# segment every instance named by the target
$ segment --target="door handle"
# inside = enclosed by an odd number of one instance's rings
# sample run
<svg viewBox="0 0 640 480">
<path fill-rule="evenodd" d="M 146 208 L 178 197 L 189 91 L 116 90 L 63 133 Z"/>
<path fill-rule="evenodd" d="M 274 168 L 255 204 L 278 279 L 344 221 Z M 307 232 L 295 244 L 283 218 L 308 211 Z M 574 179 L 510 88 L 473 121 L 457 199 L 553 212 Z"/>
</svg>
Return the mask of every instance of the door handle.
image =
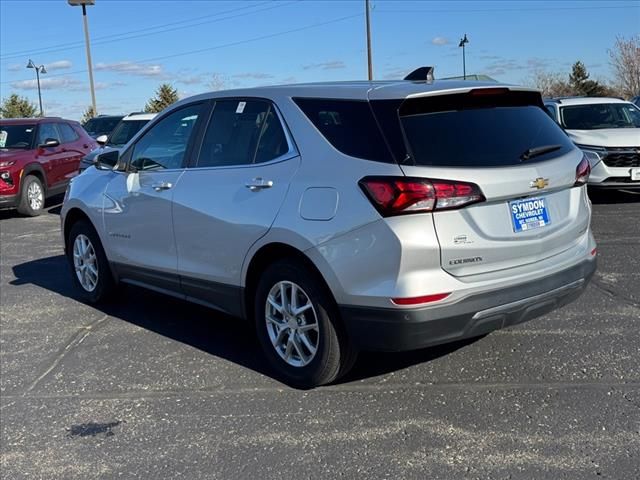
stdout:
<svg viewBox="0 0 640 480">
<path fill-rule="evenodd" d="M 258 191 L 262 189 L 271 188 L 273 185 L 273 181 L 264 179 L 259 177 L 253 179 L 245 185 L 248 188 L 252 191 Z"/>
<path fill-rule="evenodd" d="M 156 191 L 161 191 L 170 189 L 173 185 L 169 182 L 160 182 L 152 184 L 152 188 Z"/>
</svg>

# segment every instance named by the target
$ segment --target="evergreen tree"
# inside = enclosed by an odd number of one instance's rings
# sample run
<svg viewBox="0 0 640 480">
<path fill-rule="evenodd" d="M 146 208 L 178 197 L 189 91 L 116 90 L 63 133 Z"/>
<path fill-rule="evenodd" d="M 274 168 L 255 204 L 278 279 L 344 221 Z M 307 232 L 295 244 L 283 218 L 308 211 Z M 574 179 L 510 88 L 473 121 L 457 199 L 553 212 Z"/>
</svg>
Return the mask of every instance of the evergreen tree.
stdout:
<svg viewBox="0 0 640 480">
<path fill-rule="evenodd" d="M 596 81 L 589 79 L 589 74 L 585 66 L 582 62 L 578 61 L 572 66 L 572 72 L 569 76 L 569 84 L 577 95 L 588 96 L 601 96 L 606 93 L 606 89 Z"/>
<path fill-rule="evenodd" d="M 25 118 L 36 117 L 38 112 L 37 107 L 33 104 L 25 97 L 20 97 L 16 94 L 12 94 L 7 98 L 3 99 L 2 103 L 0 106 L 0 118 Z"/>
<path fill-rule="evenodd" d="M 145 107 L 145 111 L 149 113 L 156 113 L 160 112 L 170 105 L 179 100 L 177 89 L 173 88 L 170 84 L 162 83 L 158 88 L 154 97 L 149 100 Z"/>
</svg>

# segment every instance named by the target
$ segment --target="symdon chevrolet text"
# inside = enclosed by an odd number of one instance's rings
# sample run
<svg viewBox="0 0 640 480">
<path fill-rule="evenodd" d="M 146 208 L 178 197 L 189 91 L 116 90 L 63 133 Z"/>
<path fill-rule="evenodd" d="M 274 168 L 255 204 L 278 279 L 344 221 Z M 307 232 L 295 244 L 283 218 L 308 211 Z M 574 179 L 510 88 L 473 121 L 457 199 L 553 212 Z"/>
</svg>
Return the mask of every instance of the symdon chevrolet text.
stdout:
<svg viewBox="0 0 640 480">
<path fill-rule="evenodd" d="M 276 86 L 205 94 L 179 101 L 150 122 L 120 151 L 105 153 L 69 186 L 61 213 L 65 247 L 74 280 L 89 302 L 99 302 L 112 295 L 119 282 L 143 286 L 252 321 L 268 362 L 283 381 L 303 388 L 325 384 L 347 373 L 360 350 L 396 351 L 413 349 L 481 335 L 544 314 L 579 297 L 596 269 L 596 246 L 590 228 L 591 205 L 586 194 L 590 162 L 546 112 L 539 92 L 527 88 L 471 81 L 355 82 Z"/>
</svg>

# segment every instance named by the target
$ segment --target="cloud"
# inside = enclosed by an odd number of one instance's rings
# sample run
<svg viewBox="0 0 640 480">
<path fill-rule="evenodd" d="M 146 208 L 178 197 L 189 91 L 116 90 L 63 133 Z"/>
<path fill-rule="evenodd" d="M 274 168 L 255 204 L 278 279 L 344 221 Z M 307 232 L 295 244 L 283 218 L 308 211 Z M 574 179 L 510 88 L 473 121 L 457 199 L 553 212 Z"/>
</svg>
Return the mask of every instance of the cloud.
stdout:
<svg viewBox="0 0 640 480">
<path fill-rule="evenodd" d="M 448 44 L 451 42 L 446 38 L 441 36 L 437 36 L 433 38 L 431 42 L 434 45 L 439 46 L 443 46 Z"/>
<path fill-rule="evenodd" d="M 181 76 L 180 78 L 176 79 L 176 83 L 179 83 L 187 85 L 192 85 L 201 84 L 203 81 L 203 76 L 201 75 L 197 75 L 193 76 Z"/>
<path fill-rule="evenodd" d="M 275 77 L 272 75 L 267 73 L 259 72 L 245 72 L 243 73 L 235 74 L 234 73 L 233 78 L 245 79 L 269 79 Z"/>
<path fill-rule="evenodd" d="M 285 84 L 291 84 L 296 83 L 297 79 L 293 76 L 289 76 L 280 80 L 280 83 Z"/>
<path fill-rule="evenodd" d="M 387 69 L 387 73 L 384 74 L 383 77 L 384 80 L 395 80 L 402 79 L 412 70 L 402 67 L 394 68 Z"/>
<path fill-rule="evenodd" d="M 43 90 L 66 89 L 72 89 L 82 83 L 80 81 L 69 77 L 61 77 L 57 78 L 41 78 L 40 83 L 40 88 Z M 27 80 L 12 82 L 11 86 L 16 89 L 23 90 L 32 90 L 37 89 L 37 82 L 35 78 L 31 80 Z"/>
<path fill-rule="evenodd" d="M 346 68 L 346 66 L 344 62 L 340 60 L 333 60 L 330 61 L 313 64 L 304 65 L 303 68 L 304 70 L 315 69 L 319 68 L 323 70 L 339 69 Z"/>
<path fill-rule="evenodd" d="M 68 69 L 72 67 L 72 62 L 68 60 L 59 60 L 61 61 L 57 61 L 50 63 L 45 64 L 45 67 L 47 71 L 54 71 L 59 70 Z"/>
<path fill-rule="evenodd" d="M 129 61 L 124 61 L 109 64 L 105 63 L 100 63 L 96 64 L 95 69 L 98 71 L 107 71 L 132 75 L 146 77 L 158 77 L 165 76 L 161 65 L 139 64 Z"/>
<path fill-rule="evenodd" d="M 12 64 L 7 67 L 7 71 L 16 72 L 21 70 L 26 67 L 22 64 Z"/>
</svg>

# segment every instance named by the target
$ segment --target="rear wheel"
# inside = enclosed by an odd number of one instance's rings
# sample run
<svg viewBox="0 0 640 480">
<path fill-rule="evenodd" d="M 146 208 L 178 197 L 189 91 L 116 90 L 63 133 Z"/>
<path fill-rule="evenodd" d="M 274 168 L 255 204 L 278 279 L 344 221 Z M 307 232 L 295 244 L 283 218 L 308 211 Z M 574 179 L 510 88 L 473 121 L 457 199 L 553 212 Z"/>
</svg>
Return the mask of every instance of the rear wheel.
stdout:
<svg viewBox="0 0 640 480">
<path fill-rule="evenodd" d="M 281 260 L 267 267 L 259 282 L 255 298 L 256 328 L 261 345 L 270 364 L 286 383 L 303 388 L 307 388 L 329 383 L 348 372 L 354 362 L 356 355 L 341 327 L 338 313 L 335 303 L 317 275 L 301 263 L 290 260 Z"/>
<path fill-rule="evenodd" d="M 79 287 L 83 297 L 90 303 L 97 303 L 108 299 L 115 289 L 115 283 L 105 254 L 98 236 L 93 227 L 86 221 L 80 220 L 71 227 L 66 247 L 67 257 L 75 284 Z"/>
<path fill-rule="evenodd" d="M 32 216 L 37 216 L 41 214 L 45 203 L 45 195 L 43 186 L 39 178 L 33 175 L 28 175 L 23 181 L 20 194 L 20 199 L 16 210 L 23 215 Z"/>
</svg>

